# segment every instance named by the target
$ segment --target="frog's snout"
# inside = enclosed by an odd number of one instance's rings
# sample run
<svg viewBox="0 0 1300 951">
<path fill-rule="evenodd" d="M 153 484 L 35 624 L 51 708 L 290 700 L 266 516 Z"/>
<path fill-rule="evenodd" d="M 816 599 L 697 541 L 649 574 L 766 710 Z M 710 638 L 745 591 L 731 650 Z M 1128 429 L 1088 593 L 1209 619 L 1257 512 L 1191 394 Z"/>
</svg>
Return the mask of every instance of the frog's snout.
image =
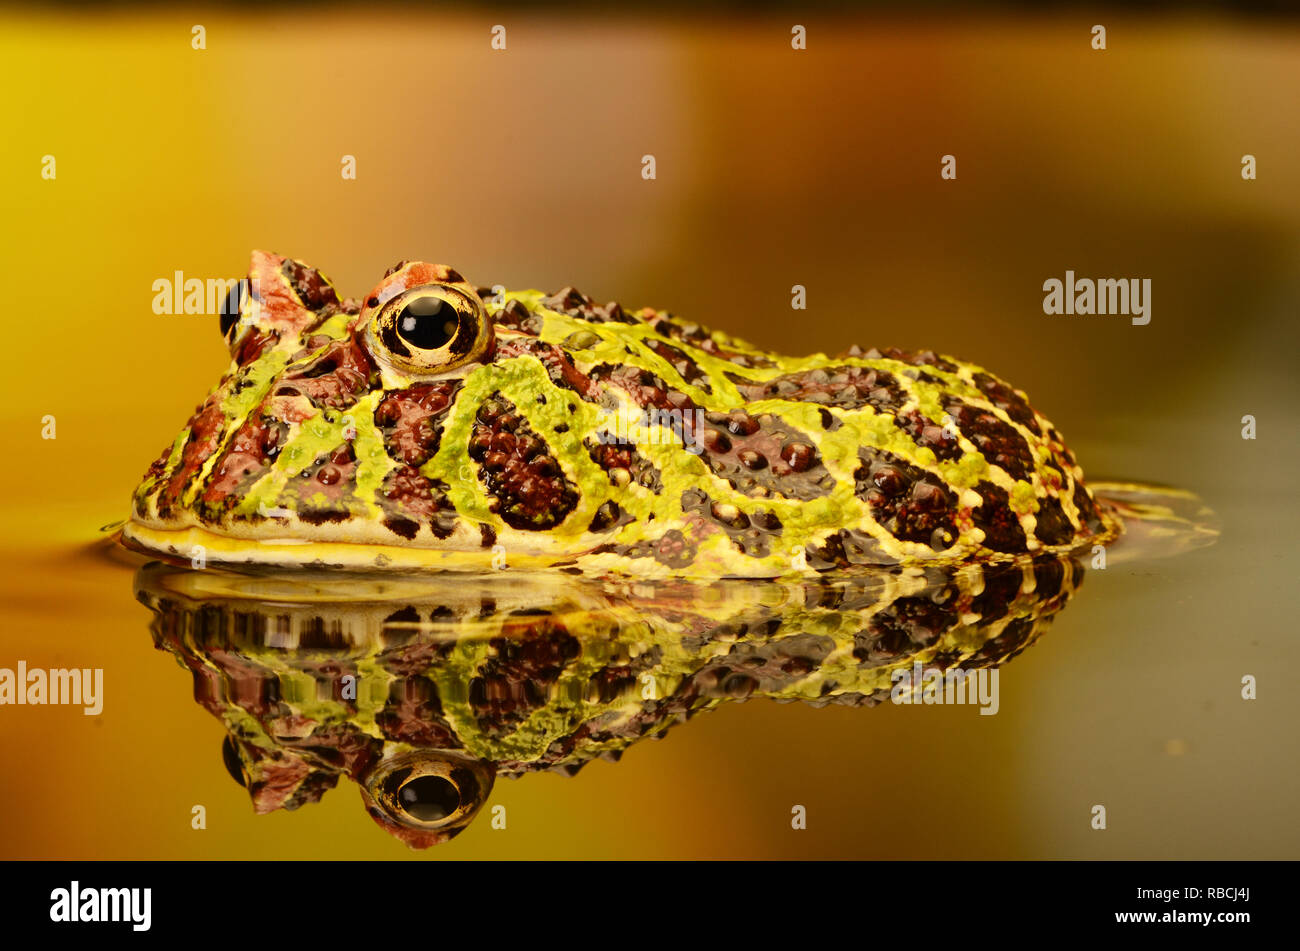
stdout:
<svg viewBox="0 0 1300 951">
<path fill-rule="evenodd" d="M 361 790 L 369 814 L 378 824 L 413 848 L 425 848 L 450 839 L 467 827 L 485 803 L 493 786 L 495 771 L 490 764 L 459 752 L 446 750 L 421 750 L 381 760 L 361 778 Z"/>
</svg>

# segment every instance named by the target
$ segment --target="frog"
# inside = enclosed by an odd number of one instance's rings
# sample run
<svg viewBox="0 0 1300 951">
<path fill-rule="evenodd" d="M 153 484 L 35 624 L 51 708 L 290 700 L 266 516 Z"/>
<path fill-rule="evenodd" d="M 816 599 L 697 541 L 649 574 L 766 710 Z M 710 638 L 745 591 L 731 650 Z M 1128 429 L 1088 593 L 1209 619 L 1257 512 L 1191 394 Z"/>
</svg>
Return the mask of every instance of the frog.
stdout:
<svg viewBox="0 0 1300 951">
<path fill-rule="evenodd" d="M 1031 406 L 1025 393 L 978 365 L 927 350 L 849 348 L 838 355 L 785 356 L 662 310 L 597 303 L 570 286 L 552 293 L 472 283 L 448 265 L 400 261 L 362 298 L 343 298 L 322 272 L 296 259 L 255 250 L 247 276 L 233 286 L 218 319 L 231 358 L 227 370 L 136 487 L 120 538 L 129 547 L 166 557 L 231 564 L 389 571 L 539 569 L 587 574 L 767 578 L 919 565 L 988 564 L 1103 547 L 1121 533 L 1124 524 L 1089 488 L 1076 458 L 1054 425 Z"/>
<path fill-rule="evenodd" d="M 1013 563 L 901 567 L 889 572 L 841 572 L 789 579 L 579 576 L 542 569 L 465 575 L 342 575 L 328 568 L 272 574 L 147 563 L 134 576 L 135 597 L 149 609 L 152 640 L 193 676 L 193 699 L 221 722 L 221 761 L 260 815 L 309 807 L 344 780 L 357 786 L 365 813 L 385 832 L 414 850 L 446 843 L 472 825 L 490 801 L 496 783 L 546 771 L 573 778 L 593 762 L 618 762 L 644 740 L 662 739 L 697 716 L 731 705 L 760 700 L 864 708 L 886 703 L 972 703 L 980 671 L 1001 669 L 1038 642 L 1081 589 L 1085 569 L 1080 558 L 1042 553 Z"/>
</svg>

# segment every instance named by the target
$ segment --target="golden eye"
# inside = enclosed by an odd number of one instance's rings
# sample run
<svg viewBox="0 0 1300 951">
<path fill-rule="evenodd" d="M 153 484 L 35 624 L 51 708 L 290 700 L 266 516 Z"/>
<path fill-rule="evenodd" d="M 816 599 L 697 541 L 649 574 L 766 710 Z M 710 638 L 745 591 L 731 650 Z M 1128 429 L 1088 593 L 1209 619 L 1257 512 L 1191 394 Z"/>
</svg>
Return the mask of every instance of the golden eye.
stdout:
<svg viewBox="0 0 1300 951">
<path fill-rule="evenodd" d="M 444 284 L 427 284 L 413 287 L 387 301 L 367 323 L 367 339 L 372 351 L 393 369 L 404 374 L 424 376 L 453 370 L 480 357 L 490 343 L 490 326 L 483 303 L 466 287 Z"/>
<path fill-rule="evenodd" d="M 486 801 L 493 785 L 494 771 L 488 764 L 454 751 L 416 751 L 381 764 L 364 781 L 364 787 L 374 804 L 388 820 L 408 828 L 454 834 L 466 826 Z"/>
</svg>

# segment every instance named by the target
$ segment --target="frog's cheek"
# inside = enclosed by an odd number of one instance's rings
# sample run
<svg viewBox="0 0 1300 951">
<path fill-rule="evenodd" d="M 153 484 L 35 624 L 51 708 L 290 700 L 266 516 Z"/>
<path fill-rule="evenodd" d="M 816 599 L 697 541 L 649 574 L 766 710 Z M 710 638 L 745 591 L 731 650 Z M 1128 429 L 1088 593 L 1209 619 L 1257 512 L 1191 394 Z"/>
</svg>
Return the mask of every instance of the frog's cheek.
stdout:
<svg viewBox="0 0 1300 951">
<path fill-rule="evenodd" d="M 467 827 L 488 799 L 495 779 L 495 769 L 486 762 L 458 752 L 446 750 L 421 750 L 382 760 L 361 778 L 361 792 L 368 812 L 377 823 L 412 848 L 425 848 L 450 839 Z"/>
</svg>

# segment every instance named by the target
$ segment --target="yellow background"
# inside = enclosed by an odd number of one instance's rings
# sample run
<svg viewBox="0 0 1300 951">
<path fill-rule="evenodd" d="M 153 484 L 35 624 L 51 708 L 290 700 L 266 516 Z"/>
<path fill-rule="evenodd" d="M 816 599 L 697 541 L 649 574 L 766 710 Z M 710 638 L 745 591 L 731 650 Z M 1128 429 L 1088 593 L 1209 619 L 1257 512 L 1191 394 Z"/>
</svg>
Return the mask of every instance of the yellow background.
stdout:
<svg viewBox="0 0 1300 951">
<path fill-rule="evenodd" d="M 491 801 L 508 805 L 507 832 L 480 823 L 425 857 L 1298 857 L 1295 635 L 1297 301 L 1300 290 L 1300 33 L 1293 21 L 1004 14 L 919 19 L 807 16 L 808 51 L 790 50 L 790 20 L 716 14 L 659 18 L 462 10 L 440 16 L 409 9 L 362 13 L 303 7 L 4 14 L 0 42 L 4 127 L 0 164 L 4 465 L 0 467 L 1 666 L 104 666 L 107 709 L 97 718 L 66 708 L 0 708 L 0 855 L 7 857 L 414 857 L 370 823 L 349 783 L 297 813 L 258 818 L 219 762 L 220 724 L 191 701 L 188 675 L 152 646 L 126 570 L 86 547 L 100 525 L 121 518 L 132 486 L 226 366 L 215 319 L 153 314 L 154 279 L 239 276 L 258 247 L 317 265 L 348 295 L 362 295 L 400 258 L 448 263 L 476 283 L 554 289 L 571 283 L 596 299 L 655 305 L 789 353 L 889 345 L 936 349 L 981 363 L 1020 386 L 1068 437 L 1088 474 L 1171 483 L 1200 492 L 1224 518 L 1221 544 L 1187 557 L 1095 572 L 1047 637 L 1003 671 L 1000 715 L 959 708 L 732 705 L 568 779 L 546 774 L 498 784 Z M 1041 282 L 1069 269 L 1082 276 L 1152 278 L 1152 322 L 1043 316 Z M 1106 803 L 1111 828 L 1092 832 L 1088 809 Z M 1259 700 L 1238 699 L 1243 674 L 1259 677 Z M 809 829 L 789 830 L 793 803 L 808 806 Z M 957 181 L 939 180 L 940 155 L 957 156 Z M 1109 49 L 1091 50 L 1089 28 L 1106 23 Z M 208 830 L 189 829 L 192 804 L 207 805 Z M 1242 154 L 1257 155 L 1259 180 L 1241 180 Z M 808 310 L 790 310 L 791 285 L 807 286 Z M 492 24 L 507 26 L 508 50 L 490 50 Z M 1239 438 L 1245 413 L 1258 417 L 1259 439 Z M 657 180 L 640 178 L 644 153 L 657 157 Z M 340 177 L 342 155 L 356 155 L 357 180 Z M 192 24 L 206 26 L 207 49 L 191 49 Z M 57 439 L 40 439 L 45 414 L 57 417 Z M 40 178 L 45 154 L 56 156 L 57 179 Z"/>
</svg>

